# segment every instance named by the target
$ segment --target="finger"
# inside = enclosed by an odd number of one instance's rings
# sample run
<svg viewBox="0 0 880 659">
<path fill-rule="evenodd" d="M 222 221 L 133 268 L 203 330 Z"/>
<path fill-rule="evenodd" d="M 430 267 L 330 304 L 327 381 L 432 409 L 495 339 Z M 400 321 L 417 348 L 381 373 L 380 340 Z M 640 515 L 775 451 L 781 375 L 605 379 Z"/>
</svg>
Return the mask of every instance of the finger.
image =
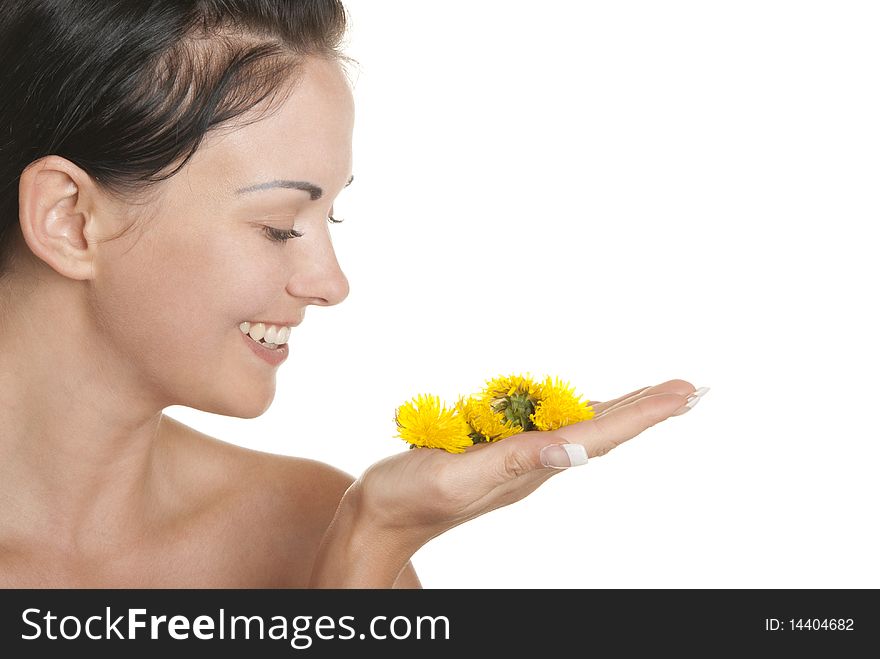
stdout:
<svg viewBox="0 0 880 659">
<path fill-rule="evenodd" d="M 548 432 L 533 431 L 518 433 L 499 442 L 479 443 L 465 450 L 479 457 L 481 474 L 488 475 L 496 485 L 509 484 L 516 480 L 534 481 L 536 486 L 560 470 L 586 463 L 586 458 L 600 456 L 666 418 L 684 405 L 688 394 L 664 391 L 671 388 L 690 392 L 694 387 L 682 380 L 674 380 L 638 390 L 604 404 L 615 407 L 606 410 L 605 415 Z M 584 446 L 587 456 L 578 453 L 577 446 Z M 660 390 L 660 393 L 646 394 L 648 390 Z"/>
<path fill-rule="evenodd" d="M 631 392 L 615 399 L 608 401 L 601 402 L 593 401 L 589 401 L 597 415 L 601 413 L 615 404 L 631 398 L 641 393 L 650 388 L 649 386 Z"/>
<path fill-rule="evenodd" d="M 586 464 L 588 458 L 600 456 L 666 418 L 686 403 L 686 396 L 675 393 L 660 393 L 644 397 L 637 397 L 631 403 L 620 406 L 600 417 L 562 427 L 558 430 L 545 432 L 533 431 L 519 433 L 498 442 L 488 443 L 470 452 L 475 465 L 474 472 L 489 478 L 494 487 L 493 492 L 496 502 L 510 503 L 523 497 L 538 487 L 549 478 L 567 468 Z"/>
<path fill-rule="evenodd" d="M 496 464 L 497 477 L 501 480 L 515 477 L 533 469 L 548 468 L 547 459 L 557 463 L 553 465 L 556 469 L 565 467 L 566 456 L 555 449 L 548 449 L 543 458 L 539 455 L 541 449 L 548 445 L 557 444 L 564 428 L 549 433 L 524 432 L 506 439 L 502 442 L 512 453 L 504 458 L 507 462 L 500 467 Z M 659 394 L 672 393 L 686 397 L 695 390 L 689 382 L 676 379 L 652 386 L 644 387 L 612 400 L 601 403 L 591 402 L 596 412 L 593 420 L 597 420 L 600 415 L 633 403 L 648 396 L 655 396 Z M 497 444 L 493 442 L 476 444 L 467 448 L 466 452 L 478 451 Z M 579 424 L 573 424 L 565 427 L 566 432 L 573 427 L 580 437 L 582 433 L 578 428 Z M 555 435 L 555 440 L 545 437 L 541 440 L 532 436 L 537 435 Z M 525 441 L 531 443 L 520 447 L 529 455 L 521 455 L 519 443 Z M 570 442 L 580 443 L 577 438 L 569 438 L 566 433 L 565 439 Z M 630 439 L 633 435 L 619 440 L 618 444 Z M 681 403 L 673 412 L 685 404 Z M 498 455 L 493 452 L 492 460 Z M 643 431 L 644 427 L 636 433 Z"/>
<path fill-rule="evenodd" d="M 533 481 L 536 485 L 567 467 L 578 466 L 587 462 L 587 455 L 583 445 L 569 442 L 554 433 L 532 431 L 517 434 L 496 442 L 475 445 L 474 450 L 469 451 L 479 463 L 475 466 L 476 472 L 489 477 L 496 487 L 517 480 L 517 488 Z"/>
<path fill-rule="evenodd" d="M 569 442 L 578 443 L 586 447 L 588 456 L 594 457 L 603 455 L 622 443 L 636 436 L 652 426 L 669 417 L 686 402 L 686 396 L 678 393 L 666 392 L 637 398 L 631 403 L 619 406 L 599 416 L 545 433 L 563 438 Z"/>
<path fill-rule="evenodd" d="M 472 447 L 464 461 L 469 467 L 464 480 L 487 492 L 477 501 L 480 505 L 478 514 L 519 501 L 555 475 L 570 467 L 587 464 L 588 457 L 600 456 L 666 418 L 686 403 L 686 397 L 676 393 L 660 393 L 638 398 L 599 417 L 567 426 L 554 431 L 531 431 L 519 433 L 500 441 Z M 461 481 L 461 470 L 457 470 L 457 478 Z"/>
<path fill-rule="evenodd" d="M 596 417 L 620 406 L 628 404 L 642 397 L 653 395 L 660 393 L 675 393 L 687 396 L 694 392 L 695 388 L 692 384 L 686 381 L 678 379 L 673 379 L 657 385 L 647 387 L 640 389 L 608 402 L 600 404 L 593 404 Z"/>
</svg>

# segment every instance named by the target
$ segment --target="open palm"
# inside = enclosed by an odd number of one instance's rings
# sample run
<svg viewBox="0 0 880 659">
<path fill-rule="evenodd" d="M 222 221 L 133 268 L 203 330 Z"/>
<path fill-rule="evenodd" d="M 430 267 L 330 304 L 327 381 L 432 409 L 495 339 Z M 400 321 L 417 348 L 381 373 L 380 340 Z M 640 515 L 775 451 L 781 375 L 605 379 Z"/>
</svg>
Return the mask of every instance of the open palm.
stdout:
<svg viewBox="0 0 880 659">
<path fill-rule="evenodd" d="M 695 389 L 691 383 L 677 379 L 654 386 L 645 387 L 606 402 L 591 402 L 595 411 L 594 418 L 551 431 L 526 431 L 493 443 L 481 443 L 468 448 L 464 453 L 453 454 L 440 449 L 417 448 L 393 455 L 369 467 L 356 482 L 361 504 L 371 519 L 387 528 L 425 535 L 425 541 L 455 526 L 492 510 L 521 500 L 561 470 L 545 464 L 553 451 L 560 455 L 560 445 L 573 444 L 582 445 L 590 458 L 600 456 L 682 409 Z"/>
</svg>

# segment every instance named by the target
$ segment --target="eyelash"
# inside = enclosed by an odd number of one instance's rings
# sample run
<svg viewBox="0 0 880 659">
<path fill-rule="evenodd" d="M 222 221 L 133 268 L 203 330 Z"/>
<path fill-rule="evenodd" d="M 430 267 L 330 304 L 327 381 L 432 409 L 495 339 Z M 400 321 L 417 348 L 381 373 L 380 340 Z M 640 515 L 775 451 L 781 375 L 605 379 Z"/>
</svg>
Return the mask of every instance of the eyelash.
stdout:
<svg viewBox="0 0 880 659">
<path fill-rule="evenodd" d="M 281 230 L 270 227 L 264 227 L 266 233 L 269 239 L 282 244 L 293 238 L 298 238 L 303 236 L 304 234 L 293 229 L 287 230 Z M 328 217 L 328 222 L 337 224 L 343 222 L 343 220 L 336 220 L 331 213 Z"/>
</svg>

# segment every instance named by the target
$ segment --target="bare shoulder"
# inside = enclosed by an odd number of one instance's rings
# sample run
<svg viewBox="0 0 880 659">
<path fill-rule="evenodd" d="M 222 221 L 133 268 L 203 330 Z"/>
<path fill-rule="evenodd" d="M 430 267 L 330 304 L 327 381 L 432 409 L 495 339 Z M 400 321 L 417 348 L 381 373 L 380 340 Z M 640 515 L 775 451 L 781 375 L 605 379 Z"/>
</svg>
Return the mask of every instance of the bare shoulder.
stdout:
<svg viewBox="0 0 880 659">
<path fill-rule="evenodd" d="M 245 585 L 297 587 L 306 584 L 319 545 L 343 495 L 354 480 L 353 476 L 333 466 L 314 460 L 253 450 L 208 436 L 173 420 L 170 425 L 176 458 L 173 462 L 189 473 L 186 488 L 191 494 L 200 519 L 206 520 L 203 533 L 212 535 L 223 548 L 225 555 L 240 558 L 235 564 Z"/>
<path fill-rule="evenodd" d="M 209 436 L 170 418 L 168 426 L 173 427 L 176 459 L 186 465 L 198 464 L 201 477 L 199 485 L 220 487 L 232 494 L 240 494 L 246 492 L 263 492 L 268 495 L 295 494 L 308 494 L 312 506 L 326 501 L 334 506 L 353 480 L 353 476 L 335 467 L 315 460 L 254 450 Z"/>
</svg>

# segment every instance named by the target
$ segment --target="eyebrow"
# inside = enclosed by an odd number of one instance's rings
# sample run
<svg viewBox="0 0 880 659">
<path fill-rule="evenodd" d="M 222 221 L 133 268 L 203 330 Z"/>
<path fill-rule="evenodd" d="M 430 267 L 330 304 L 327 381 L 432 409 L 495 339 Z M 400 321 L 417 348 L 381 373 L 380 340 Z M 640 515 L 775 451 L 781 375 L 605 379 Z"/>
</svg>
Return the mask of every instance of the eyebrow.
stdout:
<svg viewBox="0 0 880 659">
<path fill-rule="evenodd" d="M 311 200 L 316 200 L 321 198 L 323 194 L 322 188 L 312 183 L 304 181 L 286 180 L 275 180 L 256 184 L 236 190 L 235 193 L 237 195 L 270 189 L 277 188 L 296 189 L 308 192 Z M 355 180 L 352 174 L 344 187 L 347 187 Z"/>
</svg>

